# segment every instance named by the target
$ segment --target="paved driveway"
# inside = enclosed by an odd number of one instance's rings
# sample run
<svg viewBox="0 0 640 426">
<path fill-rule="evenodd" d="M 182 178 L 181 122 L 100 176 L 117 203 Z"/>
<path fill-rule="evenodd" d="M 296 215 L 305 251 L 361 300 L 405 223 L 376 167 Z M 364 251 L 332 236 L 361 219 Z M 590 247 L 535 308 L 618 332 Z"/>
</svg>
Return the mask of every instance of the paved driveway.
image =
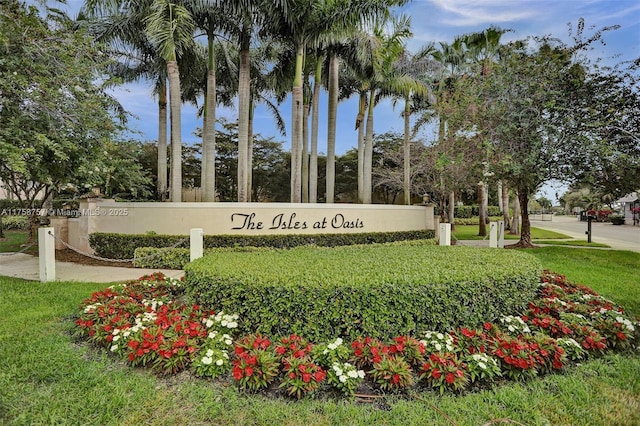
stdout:
<svg viewBox="0 0 640 426">
<path fill-rule="evenodd" d="M 640 252 L 640 226 L 624 225 L 615 226 L 609 223 L 604 223 L 592 222 L 592 241 L 609 245 L 614 249 L 635 251 Z M 532 226 L 539 228 L 563 233 L 577 239 L 587 240 L 587 222 L 581 222 L 578 217 L 572 216 L 553 216 L 553 221 L 531 221 Z"/>
</svg>

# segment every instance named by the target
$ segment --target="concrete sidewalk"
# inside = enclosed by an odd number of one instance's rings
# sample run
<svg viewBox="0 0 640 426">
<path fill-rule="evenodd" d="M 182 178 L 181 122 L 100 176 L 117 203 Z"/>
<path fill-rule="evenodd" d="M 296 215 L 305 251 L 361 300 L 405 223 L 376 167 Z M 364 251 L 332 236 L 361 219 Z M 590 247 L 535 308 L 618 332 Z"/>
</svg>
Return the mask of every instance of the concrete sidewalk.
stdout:
<svg viewBox="0 0 640 426">
<path fill-rule="evenodd" d="M 72 281 L 106 283 L 129 281 L 154 272 L 159 271 L 167 276 L 172 277 L 179 278 L 184 275 L 184 271 L 180 270 L 152 269 L 84 265 L 76 263 L 56 261 L 56 281 Z M 28 254 L 21 253 L 17 254 L 4 254 L 0 255 L 0 275 L 30 280 L 39 281 L 39 258 Z"/>
</svg>

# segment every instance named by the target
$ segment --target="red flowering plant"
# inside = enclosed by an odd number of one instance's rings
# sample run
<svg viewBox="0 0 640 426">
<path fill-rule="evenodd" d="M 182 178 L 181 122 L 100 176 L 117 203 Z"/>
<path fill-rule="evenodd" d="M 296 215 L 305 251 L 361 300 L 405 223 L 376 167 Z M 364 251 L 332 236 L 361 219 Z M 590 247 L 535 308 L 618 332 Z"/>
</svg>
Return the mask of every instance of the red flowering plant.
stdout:
<svg viewBox="0 0 640 426">
<path fill-rule="evenodd" d="M 311 354 L 313 347 L 313 345 L 303 338 L 294 334 L 289 335 L 291 336 L 283 337 L 275 344 L 275 351 L 282 361 L 286 358 L 304 358 Z"/>
<path fill-rule="evenodd" d="M 486 329 L 479 330 L 462 327 L 456 330 L 450 334 L 454 343 L 454 351 L 462 354 L 463 355 L 483 354 L 487 352 L 491 338 L 492 337 L 486 333 L 491 331 L 493 326 L 489 323 L 486 323 Z"/>
<path fill-rule="evenodd" d="M 528 336 L 523 336 L 522 339 L 528 344 L 528 349 L 532 351 L 536 363 L 536 367 L 539 373 L 549 373 L 563 368 L 567 361 L 565 350 L 558 344 L 556 340 L 542 333 L 538 333 Z"/>
<path fill-rule="evenodd" d="M 603 354 L 608 347 L 608 343 L 606 338 L 600 334 L 597 330 L 592 327 L 587 325 L 579 326 L 574 328 L 574 339 L 590 354 Z"/>
<path fill-rule="evenodd" d="M 296 356 L 291 356 L 284 359 L 284 376 L 279 388 L 284 388 L 290 396 L 294 396 L 299 399 L 303 396 L 310 394 L 318 390 L 325 379 L 327 375 L 326 371 L 316 364 L 307 356 L 298 357 Z"/>
<path fill-rule="evenodd" d="M 542 332 L 552 337 L 564 337 L 572 335 L 573 332 L 569 324 L 566 324 L 561 320 L 550 315 L 542 314 L 531 316 L 525 314 L 521 317 L 533 330 Z"/>
<path fill-rule="evenodd" d="M 241 389 L 255 391 L 267 388 L 275 379 L 278 375 L 281 365 L 268 338 L 258 333 L 245 336 L 236 343 L 234 350 L 235 358 L 232 363 L 232 375 Z"/>
<path fill-rule="evenodd" d="M 369 372 L 375 385 L 380 389 L 384 391 L 397 391 L 405 389 L 413 385 L 414 381 L 410 364 L 401 356 L 392 356 L 384 354 L 379 361 L 374 363 L 371 371 Z"/>
<path fill-rule="evenodd" d="M 402 356 L 410 365 L 415 366 L 421 365 L 424 361 L 425 351 L 425 344 L 410 336 L 398 336 L 393 338 L 393 342 L 389 345 L 389 354 L 393 356 Z"/>
<path fill-rule="evenodd" d="M 441 395 L 446 390 L 455 391 L 459 391 L 465 388 L 469 380 L 469 376 L 467 373 L 467 365 L 459 359 L 455 353 L 447 352 L 442 352 L 438 353 L 432 353 L 421 367 L 419 376 L 420 380 L 425 382 L 428 386 L 434 389 L 439 389 Z"/>
<path fill-rule="evenodd" d="M 601 313 L 592 314 L 592 320 L 593 326 L 603 337 L 607 339 L 611 346 L 620 349 L 626 349 L 633 346 L 633 342 L 637 339 L 636 330 L 634 324 L 630 319 L 626 318 L 622 312 L 614 310 L 607 310 Z"/>
<path fill-rule="evenodd" d="M 537 374 L 537 369 L 534 349 L 530 347 L 528 343 L 517 337 L 510 336 L 506 334 L 497 334 L 492 341 L 491 354 L 499 359 L 501 364 L 501 370 L 506 377 L 515 380 L 521 380 L 533 377 Z"/>
<path fill-rule="evenodd" d="M 353 362 L 358 368 L 369 369 L 375 364 L 381 362 L 384 356 L 389 355 L 389 347 L 379 340 L 368 337 L 363 338 L 359 336 L 351 345 L 353 352 Z"/>
</svg>

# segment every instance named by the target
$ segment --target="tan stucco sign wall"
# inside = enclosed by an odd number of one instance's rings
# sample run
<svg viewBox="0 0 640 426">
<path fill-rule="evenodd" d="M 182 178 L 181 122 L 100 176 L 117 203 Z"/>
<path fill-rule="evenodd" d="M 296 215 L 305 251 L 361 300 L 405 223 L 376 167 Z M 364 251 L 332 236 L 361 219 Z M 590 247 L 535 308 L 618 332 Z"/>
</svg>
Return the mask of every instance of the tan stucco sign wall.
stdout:
<svg viewBox="0 0 640 426">
<path fill-rule="evenodd" d="M 139 234 L 150 232 L 173 235 L 188 235 L 191 228 L 202 228 L 205 235 L 238 234 L 247 235 L 342 233 L 409 231 L 414 230 L 435 229 L 432 206 L 363 205 L 345 204 L 240 203 L 125 203 L 99 199 L 89 199 L 81 202 L 79 218 L 70 220 L 69 235 L 79 235 L 77 243 L 85 247 L 87 235 L 96 232 Z"/>
</svg>

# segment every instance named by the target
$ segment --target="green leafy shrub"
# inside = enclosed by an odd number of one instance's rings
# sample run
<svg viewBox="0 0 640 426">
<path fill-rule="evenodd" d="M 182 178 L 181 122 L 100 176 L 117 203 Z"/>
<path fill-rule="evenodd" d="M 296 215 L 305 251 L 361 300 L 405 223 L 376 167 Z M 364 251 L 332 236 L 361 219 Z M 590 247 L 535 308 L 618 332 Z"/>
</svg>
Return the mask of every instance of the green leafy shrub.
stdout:
<svg viewBox="0 0 640 426">
<path fill-rule="evenodd" d="M 205 235 L 204 240 L 204 248 L 244 247 L 249 246 L 256 247 L 289 248 L 307 245 L 313 245 L 323 247 L 334 247 L 348 245 L 391 242 L 396 241 L 429 239 L 434 237 L 436 233 L 432 230 L 411 231 L 341 234 L 304 234 L 276 235 Z M 184 248 L 189 246 L 189 236 L 183 235 L 129 234 L 103 233 L 94 233 L 89 235 L 89 243 L 98 256 L 113 259 L 129 259 L 134 257 L 135 249 L 141 247 L 153 247 L 157 248 L 178 247 Z"/>
<path fill-rule="evenodd" d="M 475 326 L 487 320 L 495 320 L 505 312 L 516 312 L 524 308 L 524 301 L 532 299 L 535 294 L 541 269 L 539 261 L 529 254 L 508 250 L 480 250 L 468 247 L 444 247 L 400 243 L 391 245 L 372 245 L 353 247 L 322 248 L 310 247 L 249 253 L 221 252 L 198 259 L 185 267 L 188 297 L 195 303 L 239 314 L 243 319 L 242 332 L 260 332 L 273 335 L 299 334 L 316 341 L 328 340 L 339 336 L 346 337 L 369 336 L 381 338 L 422 333 L 427 330 L 448 330 L 462 325 Z"/>
<path fill-rule="evenodd" d="M 27 230 L 28 218 L 27 216 L 2 216 L 1 221 L 2 219 L 2 228 L 5 230 Z"/>
<path fill-rule="evenodd" d="M 477 218 L 479 215 L 479 209 L 478 205 L 465 205 L 461 206 L 455 206 L 454 216 L 457 218 L 467 219 L 470 218 Z M 498 216 L 502 215 L 502 210 L 497 206 L 488 206 L 488 216 Z"/>
</svg>

